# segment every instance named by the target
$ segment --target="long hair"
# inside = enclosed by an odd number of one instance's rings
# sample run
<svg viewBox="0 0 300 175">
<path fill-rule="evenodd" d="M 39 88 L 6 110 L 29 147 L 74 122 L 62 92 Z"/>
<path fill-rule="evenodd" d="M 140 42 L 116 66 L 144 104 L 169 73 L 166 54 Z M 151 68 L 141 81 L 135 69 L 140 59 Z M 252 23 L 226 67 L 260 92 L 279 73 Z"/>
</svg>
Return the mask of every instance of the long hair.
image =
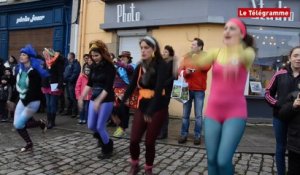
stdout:
<svg viewBox="0 0 300 175">
<path fill-rule="evenodd" d="M 99 53 L 104 60 L 112 64 L 113 64 L 113 62 L 110 56 L 110 54 L 106 45 L 103 41 L 99 40 L 94 40 L 89 43 L 89 47 L 90 49 L 89 53 L 90 55 L 92 51 L 95 52 Z"/>
<path fill-rule="evenodd" d="M 147 37 L 142 38 L 139 43 L 140 45 L 143 41 L 144 42 L 154 50 L 155 50 L 154 53 L 154 58 L 155 60 L 159 59 L 163 59 L 161 53 L 159 45 L 157 41 L 154 37 L 149 36 L 145 36 Z"/>
</svg>

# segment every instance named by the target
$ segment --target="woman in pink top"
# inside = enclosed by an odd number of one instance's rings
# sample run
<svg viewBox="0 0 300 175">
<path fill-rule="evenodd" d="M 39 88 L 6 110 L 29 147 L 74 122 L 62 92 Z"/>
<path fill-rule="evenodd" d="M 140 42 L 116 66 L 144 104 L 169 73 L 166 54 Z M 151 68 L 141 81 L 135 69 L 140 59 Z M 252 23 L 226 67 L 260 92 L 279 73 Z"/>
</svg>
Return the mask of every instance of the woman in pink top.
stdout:
<svg viewBox="0 0 300 175">
<path fill-rule="evenodd" d="M 248 71 L 252 64 L 255 57 L 255 53 L 252 47 L 253 43 L 253 39 L 247 33 L 245 24 L 240 20 L 236 18 L 231 19 L 225 24 L 223 36 L 224 36 L 223 41 L 226 47 L 212 50 L 202 57 L 193 59 L 201 66 L 212 65 L 212 81 L 210 94 L 208 100 L 207 108 L 205 112 L 205 141 L 208 159 L 208 175 L 234 175 L 234 170 L 232 164 L 232 158 L 243 134 L 245 127 L 247 116 L 247 112 L 246 101 L 244 95 L 244 90 L 247 77 Z"/>
<path fill-rule="evenodd" d="M 85 86 L 87 85 L 88 81 L 88 77 L 90 73 L 90 69 L 89 65 L 85 65 L 83 68 L 83 71 L 78 78 L 77 83 L 76 81 L 75 91 L 76 99 L 78 100 L 80 97 L 83 91 Z M 87 120 L 88 112 L 89 102 L 91 98 L 91 92 L 89 92 L 89 93 L 85 98 L 83 101 L 83 108 L 80 112 L 80 118 L 78 124 L 86 124 Z"/>
</svg>

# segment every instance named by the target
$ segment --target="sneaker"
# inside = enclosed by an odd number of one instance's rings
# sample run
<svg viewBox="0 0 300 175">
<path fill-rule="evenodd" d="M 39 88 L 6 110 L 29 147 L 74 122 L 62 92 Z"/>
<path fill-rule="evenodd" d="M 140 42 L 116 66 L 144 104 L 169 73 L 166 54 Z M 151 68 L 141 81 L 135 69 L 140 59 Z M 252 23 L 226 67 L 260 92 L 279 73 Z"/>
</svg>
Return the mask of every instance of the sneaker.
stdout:
<svg viewBox="0 0 300 175">
<path fill-rule="evenodd" d="M 78 123 L 79 124 L 81 125 L 82 123 L 83 125 L 83 121 L 81 120 L 79 120 Z"/>
<path fill-rule="evenodd" d="M 181 136 L 178 141 L 179 144 L 182 144 L 187 142 L 187 137 Z"/>
<path fill-rule="evenodd" d="M 86 120 L 82 120 L 82 124 L 86 124 L 88 122 Z"/>
<path fill-rule="evenodd" d="M 125 133 L 123 129 L 124 128 L 118 127 L 114 133 L 113 134 L 114 137 L 122 137 Z"/>
<path fill-rule="evenodd" d="M 194 138 L 194 145 L 200 145 L 201 143 L 201 139 L 199 138 Z"/>
<path fill-rule="evenodd" d="M 30 142 L 31 143 L 27 143 L 26 146 L 25 146 L 22 148 L 21 148 L 20 152 L 23 152 L 32 151 L 33 147 L 33 144 Z"/>
</svg>

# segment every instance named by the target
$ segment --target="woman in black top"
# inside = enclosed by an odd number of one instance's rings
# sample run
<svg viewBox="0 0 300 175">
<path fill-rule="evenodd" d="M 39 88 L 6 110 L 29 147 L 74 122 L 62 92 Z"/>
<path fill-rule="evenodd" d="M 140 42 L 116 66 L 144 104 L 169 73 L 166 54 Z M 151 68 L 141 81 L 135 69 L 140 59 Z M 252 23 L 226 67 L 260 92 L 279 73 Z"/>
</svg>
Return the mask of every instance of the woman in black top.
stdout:
<svg viewBox="0 0 300 175">
<path fill-rule="evenodd" d="M 92 90 L 92 95 L 91 100 L 89 105 L 88 118 L 88 128 L 94 132 L 94 136 L 98 139 L 101 144 L 102 148 L 102 154 L 97 157 L 100 158 L 108 158 L 111 156 L 113 149 L 113 141 L 109 137 L 109 135 L 106 129 L 106 123 L 111 114 L 113 107 L 114 96 L 113 85 L 114 80 L 116 72 L 113 63 L 111 59 L 106 45 L 102 41 L 98 40 L 90 43 L 90 54 L 94 61 L 95 62 L 92 66 L 87 85 L 84 89 L 82 94 L 78 101 L 79 109 L 82 109 L 83 105 L 83 100 L 86 96 L 89 91 Z"/>
<path fill-rule="evenodd" d="M 43 52 L 43 54 L 45 58 L 45 65 L 46 69 L 50 74 L 50 76 L 42 80 L 42 90 L 45 95 L 46 100 L 47 112 L 48 129 L 52 129 L 55 125 L 56 113 L 57 113 L 58 103 L 59 98 L 63 93 L 63 83 L 64 63 L 64 59 L 60 54 L 59 52 L 55 52 L 53 49 L 49 48 L 45 48 Z"/>
<path fill-rule="evenodd" d="M 26 128 L 28 128 L 40 126 L 44 132 L 47 128 L 45 122 L 41 120 L 36 122 L 32 117 L 37 111 L 39 109 L 41 96 L 42 96 L 41 87 L 41 77 L 45 77 L 49 76 L 48 72 L 42 68 L 41 60 L 36 59 L 36 53 L 34 49 L 33 49 L 31 45 L 27 45 L 21 49 L 20 62 L 17 68 L 17 77 L 16 88 L 19 93 L 19 97 L 20 99 L 16 107 L 14 118 L 14 126 L 19 134 L 26 142 L 26 146 L 21 149 L 21 152 L 27 151 L 32 149 L 33 145 L 31 140 L 27 132 Z"/>
<path fill-rule="evenodd" d="M 139 170 L 139 161 L 140 148 L 139 144 L 146 130 L 146 139 L 145 143 L 146 149 L 146 159 L 145 172 L 147 175 L 152 173 L 152 168 L 155 156 L 155 142 L 164 121 L 167 115 L 167 108 L 169 100 L 164 91 L 165 83 L 167 77 L 166 72 L 166 62 L 162 58 L 157 41 L 152 37 L 147 36 L 140 41 L 140 46 L 142 55 L 141 62 L 136 68 L 131 82 L 123 98 L 123 103 L 128 100 L 129 96 L 133 93 L 136 88 L 138 88 L 139 94 L 139 102 L 138 108 L 134 115 L 130 140 L 131 168 L 129 174 L 137 174 Z"/>
</svg>

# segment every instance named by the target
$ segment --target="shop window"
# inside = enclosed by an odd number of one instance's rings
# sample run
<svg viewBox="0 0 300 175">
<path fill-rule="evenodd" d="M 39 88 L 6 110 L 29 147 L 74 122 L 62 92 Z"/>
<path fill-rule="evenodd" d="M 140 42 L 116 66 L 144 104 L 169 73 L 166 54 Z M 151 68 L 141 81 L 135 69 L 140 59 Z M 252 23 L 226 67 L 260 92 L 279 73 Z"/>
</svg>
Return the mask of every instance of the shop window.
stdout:
<svg viewBox="0 0 300 175">
<path fill-rule="evenodd" d="M 300 35 L 299 30 L 288 29 L 284 28 L 256 27 L 249 27 L 248 31 L 254 38 L 256 50 L 256 57 L 253 65 L 250 70 L 249 81 L 249 91 L 248 95 L 264 96 L 265 89 L 275 72 L 279 70 L 284 67 L 288 58 L 289 51 L 294 47 L 299 45 L 300 39 Z"/>
</svg>

